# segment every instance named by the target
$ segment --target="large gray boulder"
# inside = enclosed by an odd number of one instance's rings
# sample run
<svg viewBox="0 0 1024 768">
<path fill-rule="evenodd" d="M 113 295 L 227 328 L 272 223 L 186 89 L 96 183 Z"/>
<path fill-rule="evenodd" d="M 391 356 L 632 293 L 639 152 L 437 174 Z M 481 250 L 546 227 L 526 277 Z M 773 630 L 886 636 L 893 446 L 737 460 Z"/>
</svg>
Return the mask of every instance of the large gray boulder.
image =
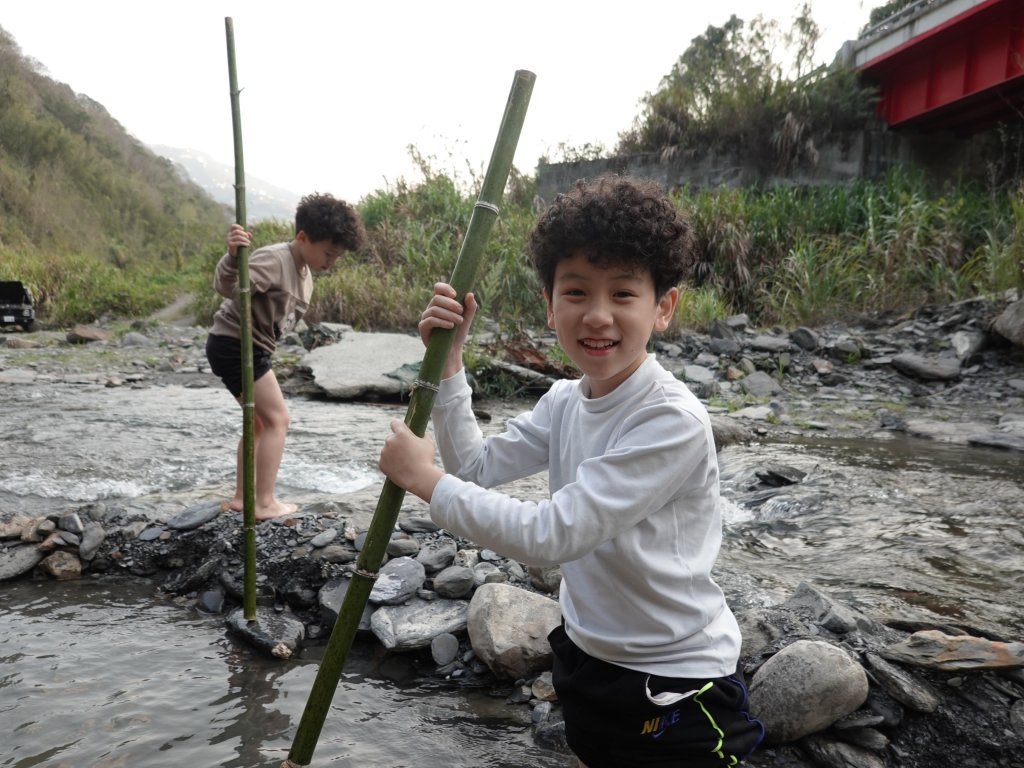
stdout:
<svg viewBox="0 0 1024 768">
<path fill-rule="evenodd" d="M 351 332 L 346 334 L 335 343 L 314 349 L 303 357 L 301 364 L 309 368 L 317 385 L 329 396 L 340 399 L 353 399 L 369 396 L 396 397 L 408 392 L 426 350 L 418 336 L 400 334 Z"/>
<path fill-rule="evenodd" d="M 799 640 L 784 648 L 765 662 L 754 675 L 749 692 L 750 712 L 764 724 L 768 741 L 774 743 L 791 742 L 821 730 L 854 711 L 866 701 L 869 690 L 867 675 L 860 663 L 843 650 L 829 643 L 819 641 Z"/>
<path fill-rule="evenodd" d="M 514 680 L 550 668 L 553 658 L 547 636 L 561 621 L 560 605 L 554 600 L 507 584 L 485 583 L 477 588 L 470 602 L 467 629 L 473 650 L 497 677 Z"/>
<path fill-rule="evenodd" d="M 1024 300 L 1020 300 L 1008 305 L 993 324 L 993 330 L 1017 346 L 1024 346 Z"/>
</svg>

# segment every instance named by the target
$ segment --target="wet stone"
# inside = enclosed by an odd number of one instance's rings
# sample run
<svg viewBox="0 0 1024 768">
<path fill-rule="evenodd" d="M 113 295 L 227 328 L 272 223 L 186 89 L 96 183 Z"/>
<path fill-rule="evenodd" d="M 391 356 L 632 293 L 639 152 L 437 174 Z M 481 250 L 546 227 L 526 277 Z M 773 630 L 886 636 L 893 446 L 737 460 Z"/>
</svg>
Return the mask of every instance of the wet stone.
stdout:
<svg viewBox="0 0 1024 768">
<path fill-rule="evenodd" d="M 457 637 L 450 633 L 443 633 L 436 636 L 431 642 L 431 654 L 434 661 L 438 666 L 442 666 L 452 663 L 457 657 L 459 649 L 459 642 Z"/>
<path fill-rule="evenodd" d="M 876 654 L 868 653 L 866 657 L 874 678 L 881 688 L 894 699 L 914 711 L 926 713 L 934 712 L 939 706 L 940 698 L 926 683 L 915 678 L 909 673 L 886 661 Z"/>
<path fill-rule="evenodd" d="M 405 602 L 415 595 L 416 591 L 423 586 L 425 578 L 425 571 L 423 566 L 419 561 L 406 557 L 400 557 L 390 561 L 381 568 L 369 597 L 370 602 L 380 605 L 397 605 Z"/>
<path fill-rule="evenodd" d="M 319 590 L 318 599 L 321 615 L 326 626 L 333 627 L 339 615 L 347 593 L 351 583 L 351 579 L 334 579 L 329 581 Z M 361 616 L 356 631 L 365 632 L 370 632 L 370 620 L 375 608 L 367 603 L 363 607 Z"/>
<path fill-rule="evenodd" d="M 403 533 L 397 533 L 390 540 L 386 549 L 387 554 L 391 557 L 413 557 L 419 552 L 420 546 L 418 541 L 407 534 Z"/>
<path fill-rule="evenodd" d="M 442 570 L 453 562 L 457 549 L 455 541 L 446 535 L 427 542 L 422 545 L 415 559 L 423 565 L 427 573 L 435 573 Z"/>
<path fill-rule="evenodd" d="M 218 614 L 222 613 L 224 607 L 225 595 L 223 589 L 215 589 L 202 591 L 198 597 L 196 607 L 200 612 L 208 614 Z"/>
<path fill-rule="evenodd" d="M 310 546 L 317 548 L 322 548 L 334 541 L 337 537 L 339 533 L 337 529 L 331 528 L 320 533 L 313 537 L 309 542 Z"/>
<path fill-rule="evenodd" d="M 74 580 L 80 578 L 82 573 L 81 563 L 76 555 L 65 551 L 58 551 L 49 555 L 39 563 L 39 568 L 58 580 Z"/>
<path fill-rule="evenodd" d="M 432 533 L 441 529 L 429 518 L 409 518 L 401 521 L 399 524 L 400 529 L 405 532 L 410 534 L 421 533 Z"/>
<path fill-rule="evenodd" d="M 191 530 L 197 528 L 214 519 L 220 514 L 220 503 L 215 501 L 199 504 L 189 508 L 167 521 L 166 527 L 176 530 Z"/>
<path fill-rule="evenodd" d="M 335 564 L 341 564 L 353 562 L 357 558 L 357 553 L 351 548 L 347 546 L 331 544 L 316 551 L 314 556 L 327 562 Z"/>
<path fill-rule="evenodd" d="M 84 560 L 91 561 L 106 538 L 106 534 L 105 530 L 101 524 L 90 520 L 86 523 L 85 528 L 79 547 L 79 557 Z"/>
<path fill-rule="evenodd" d="M 58 529 L 75 534 L 81 534 L 84 530 L 83 524 L 78 514 L 74 513 L 70 513 L 61 516 L 58 522 Z"/>
<path fill-rule="evenodd" d="M 163 528 L 155 526 L 151 526 L 143 530 L 137 537 L 139 541 L 147 542 L 158 539 L 163 531 Z"/>
<path fill-rule="evenodd" d="M 17 546 L 6 548 L 0 548 L 0 581 L 17 577 L 30 571 L 42 560 L 44 553 L 35 546 Z"/>
<path fill-rule="evenodd" d="M 472 569 L 454 565 L 446 568 L 433 577 L 434 589 L 442 598 L 462 598 L 469 594 L 475 585 L 474 573 Z"/>
<path fill-rule="evenodd" d="M 226 620 L 227 628 L 256 648 L 271 656 L 279 658 L 287 658 L 300 647 L 305 635 L 305 628 L 303 623 L 286 613 L 279 613 L 272 608 L 257 607 L 254 621 L 247 621 L 241 608 L 231 611 Z"/>
</svg>

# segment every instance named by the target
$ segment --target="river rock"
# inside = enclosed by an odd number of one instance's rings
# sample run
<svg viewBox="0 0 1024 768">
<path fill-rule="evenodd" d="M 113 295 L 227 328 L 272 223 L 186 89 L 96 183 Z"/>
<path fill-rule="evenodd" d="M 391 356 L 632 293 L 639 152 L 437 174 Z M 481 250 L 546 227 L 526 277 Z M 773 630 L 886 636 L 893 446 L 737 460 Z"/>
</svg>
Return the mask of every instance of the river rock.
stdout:
<svg viewBox="0 0 1024 768">
<path fill-rule="evenodd" d="M 197 528 L 214 519 L 221 513 L 220 502 L 212 501 L 195 505 L 168 520 L 165 526 L 175 530 L 189 530 Z"/>
<path fill-rule="evenodd" d="M 804 326 L 799 326 L 790 333 L 790 340 L 800 348 L 808 352 L 816 352 L 821 346 L 821 336 L 813 330 Z"/>
<path fill-rule="evenodd" d="M 473 568 L 474 580 L 477 586 L 487 583 L 502 583 L 506 581 L 505 574 L 492 562 L 478 562 Z"/>
<path fill-rule="evenodd" d="M 834 600 L 830 596 L 802 581 L 784 605 L 788 608 L 808 610 L 814 622 L 838 634 L 847 634 L 858 630 L 868 633 L 876 633 L 881 631 L 870 618 Z"/>
<path fill-rule="evenodd" d="M 0 520 L 0 539 L 20 539 L 26 526 L 31 522 L 31 518 L 23 515 L 17 515 L 6 520 Z"/>
<path fill-rule="evenodd" d="M 109 341 L 112 336 L 110 331 L 96 326 L 79 324 L 74 326 L 66 335 L 67 342 L 71 344 L 82 344 L 103 341 Z"/>
<path fill-rule="evenodd" d="M 389 557 L 415 557 L 418 553 L 420 549 L 420 545 L 418 541 L 410 535 L 403 532 L 396 532 L 389 541 L 386 552 Z"/>
<path fill-rule="evenodd" d="M 443 633 L 458 634 L 466 630 L 468 604 L 462 600 L 443 600 L 426 601 L 419 598 L 414 598 L 402 605 L 383 605 L 374 612 L 371 621 L 371 630 L 385 648 L 392 650 L 403 651 L 429 647 L 433 638 Z"/>
<path fill-rule="evenodd" d="M 560 587 L 562 579 L 562 574 L 560 566 L 554 565 L 546 566 L 528 566 L 528 572 L 530 583 L 536 590 L 549 594 L 553 594 L 557 593 Z"/>
<path fill-rule="evenodd" d="M 284 659 L 288 658 L 300 647 L 305 635 L 305 629 L 303 623 L 287 613 L 280 613 L 271 607 L 257 606 L 254 621 L 246 621 L 243 608 L 234 609 L 226 618 L 226 625 L 230 631 L 240 636 L 253 646 L 271 656 Z"/>
<path fill-rule="evenodd" d="M 546 636 L 561 622 L 560 606 L 555 600 L 505 584 L 484 584 L 477 588 L 470 603 L 467 629 L 474 652 L 491 670 L 497 677 L 515 680 L 551 668 L 552 652 Z"/>
<path fill-rule="evenodd" d="M 774 743 L 794 741 L 824 728 L 860 707 L 867 699 L 869 688 L 867 676 L 862 666 L 845 651 L 825 641 L 798 640 L 769 658 L 755 673 L 749 691 L 750 713 L 765 724 L 767 741 Z"/>
<path fill-rule="evenodd" d="M 885 768 L 886 764 L 883 759 L 869 751 L 857 746 L 829 739 L 819 736 L 813 736 L 804 740 L 802 744 L 817 765 L 838 768 Z"/>
<path fill-rule="evenodd" d="M 352 580 L 348 578 L 331 579 L 320 588 L 318 595 L 318 601 L 320 609 L 320 614 L 326 627 L 331 629 L 336 623 Z M 371 628 L 370 621 L 376 607 L 367 602 L 363 606 L 360 619 L 356 631 L 369 632 Z"/>
<path fill-rule="evenodd" d="M 57 524 L 59 529 L 65 531 L 77 534 L 81 534 L 84 530 L 83 524 L 78 514 L 74 512 L 64 514 L 60 517 Z"/>
<path fill-rule="evenodd" d="M 421 563 L 409 557 L 400 557 L 391 560 L 381 567 L 376 581 L 369 596 L 369 601 L 378 605 L 397 605 L 405 602 L 414 595 L 422 587 L 425 580 L 425 569 Z"/>
<path fill-rule="evenodd" d="M 371 395 L 393 397 L 408 392 L 409 387 L 399 375 L 402 369 L 411 366 L 417 369 L 424 355 L 424 347 L 418 336 L 404 334 L 351 332 L 346 334 L 335 343 L 314 349 L 303 357 L 301 363 L 311 371 L 315 382 L 328 396 L 341 399 L 352 399 Z"/>
<path fill-rule="evenodd" d="M 763 371 L 755 371 L 739 381 L 739 385 L 742 390 L 748 394 L 755 397 L 768 397 L 778 394 L 783 391 L 781 384 L 771 376 Z"/>
<path fill-rule="evenodd" d="M 421 545 L 420 549 L 415 559 L 422 564 L 428 573 L 436 573 L 451 565 L 457 552 L 457 545 L 454 539 L 448 536 L 440 536 Z"/>
<path fill-rule="evenodd" d="M 38 546 L 30 545 L 24 546 L 0 547 L 0 581 L 11 579 L 31 571 L 43 558 L 45 553 L 39 550 Z"/>
<path fill-rule="evenodd" d="M 969 444 L 988 447 L 1017 452 L 1024 452 L 1024 437 L 994 432 L 982 432 L 984 433 L 970 435 L 966 440 Z"/>
<path fill-rule="evenodd" d="M 92 521 L 85 523 L 84 530 L 81 541 L 79 545 L 79 556 L 82 560 L 91 561 L 106 538 L 106 532 L 103 526 L 99 523 Z"/>
<path fill-rule="evenodd" d="M 987 338 L 985 334 L 976 330 L 967 330 L 954 332 L 950 338 L 950 343 L 960 362 L 969 361 L 984 348 Z"/>
<path fill-rule="evenodd" d="M 894 368 L 909 377 L 925 381 L 952 381 L 961 377 L 961 366 L 959 360 L 953 357 L 928 357 L 913 353 L 902 353 L 893 357 L 891 363 Z"/>
<path fill-rule="evenodd" d="M 445 598 L 456 599 L 465 597 L 471 592 L 475 585 L 474 573 L 471 568 L 451 565 L 438 573 L 433 578 L 434 589 L 438 595 Z"/>
<path fill-rule="evenodd" d="M 334 544 L 329 544 L 321 549 L 317 549 L 314 553 L 314 557 L 334 564 L 341 564 L 353 562 L 357 557 L 356 551 L 350 546 Z"/>
<path fill-rule="evenodd" d="M 993 324 L 993 330 L 1001 336 L 1018 346 L 1024 346 L 1024 300 L 1019 300 L 1008 305 L 995 320 Z"/>
<path fill-rule="evenodd" d="M 745 343 L 752 350 L 773 353 L 785 352 L 791 348 L 790 341 L 784 337 L 762 334 L 759 334 Z"/>
<path fill-rule="evenodd" d="M 871 668 L 874 678 L 882 689 L 897 701 L 912 710 L 925 713 L 933 712 L 938 708 L 940 699 L 936 692 L 925 682 L 917 679 L 905 671 L 886 661 L 877 654 L 870 652 L 864 656 Z"/>
<path fill-rule="evenodd" d="M 322 548 L 333 542 L 338 535 L 338 530 L 335 528 L 329 528 L 314 536 L 309 543 L 312 548 Z"/>
<path fill-rule="evenodd" d="M 903 426 L 906 433 L 911 436 L 929 439 L 939 442 L 957 444 L 967 444 L 971 437 L 988 433 L 986 425 L 979 423 L 967 423 L 952 421 L 940 421 L 924 419 L 914 419 L 906 421 Z"/>
<path fill-rule="evenodd" d="M 983 670 L 1014 670 L 1024 668 L 1024 642 L 998 642 L 968 635 L 950 636 L 936 630 L 927 630 L 914 633 L 904 641 L 889 646 L 881 651 L 881 655 L 890 660 L 905 664 L 944 671 Z"/>
<path fill-rule="evenodd" d="M 433 660 L 439 666 L 444 666 L 454 661 L 457 657 L 459 650 L 459 640 L 453 633 L 442 633 L 432 639 L 430 646 Z"/>
<path fill-rule="evenodd" d="M 43 559 L 39 564 L 40 569 L 58 580 L 71 580 L 80 579 L 82 572 L 82 566 L 78 557 L 73 553 L 66 551 L 56 551 Z"/>
<path fill-rule="evenodd" d="M 148 337 L 141 333 L 135 331 L 131 331 L 126 333 L 121 337 L 120 344 L 123 347 L 141 347 L 150 346 L 152 343 Z"/>
</svg>

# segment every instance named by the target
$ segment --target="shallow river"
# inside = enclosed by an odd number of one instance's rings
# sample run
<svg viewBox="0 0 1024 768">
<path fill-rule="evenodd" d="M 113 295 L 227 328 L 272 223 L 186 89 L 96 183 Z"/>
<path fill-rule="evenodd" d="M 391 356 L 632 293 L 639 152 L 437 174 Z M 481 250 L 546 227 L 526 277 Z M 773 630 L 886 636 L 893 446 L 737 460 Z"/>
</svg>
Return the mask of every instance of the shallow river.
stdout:
<svg viewBox="0 0 1024 768">
<path fill-rule="evenodd" d="M 814 441 L 795 438 L 722 451 L 726 530 L 720 577 L 737 607 L 780 600 L 805 580 L 877 616 L 922 616 L 1024 639 L 1024 456 L 993 450 L 952 447 L 916 440 Z M 160 595 L 153 584 L 110 577 L 65 583 L 25 580 L 0 584 L 0 766 L 71 768 L 165 768 L 168 764 L 276 768 L 286 755 L 315 674 L 316 648 L 289 662 L 266 660 L 226 636 L 220 619 L 199 616 Z M 216 388 L 153 387 L 108 389 L 94 384 L 0 385 L 0 430 L 5 446 L 0 468 L 0 513 L 17 511 L 40 514 L 64 511 L 94 500 L 184 501 L 222 496 L 231 488 L 239 415 L 226 393 Z M 372 642 L 353 649 L 313 761 L 316 766 L 529 766 L 553 768 L 575 763 L 531 743 L 527 709 L 508 706 L 483 691 L 414 688 L 401 655 L 383 655 Z M 344 404 L 292 399 L 292 426 L 278 486 L 282 498 L 300 502 L 324 501 L 378 482 L 375 459 L 391 418 L 404 415 L 404 407 Z M 807 473 L 799 484 L 767 489 L 757 475 L 780 465 Z M 497 428 L 512 409 L 498 407 L 491 428 Z"/>
</svg>

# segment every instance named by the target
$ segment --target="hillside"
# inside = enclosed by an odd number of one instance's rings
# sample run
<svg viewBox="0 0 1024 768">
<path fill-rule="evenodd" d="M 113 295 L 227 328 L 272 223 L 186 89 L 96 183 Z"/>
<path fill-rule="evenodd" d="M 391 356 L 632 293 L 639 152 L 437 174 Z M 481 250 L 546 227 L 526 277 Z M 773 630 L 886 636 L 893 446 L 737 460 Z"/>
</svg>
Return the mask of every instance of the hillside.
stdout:
<svg viewBox="0 0 1024 768">
<path fill-rule="evenodd" d="M 70 257 L 89 257 L 122 270 L 134 266 L 157 272 L 180 269 L 184 262 L 222 238 L 231 211 L 215 201 L 196 184 L 183 179 L 170 161 L 157 155 L 132 136 L 97 102 L 44 75 L 40 64 L 24 56 L 14 38 L 0 27 L 0 263 L 30 254 L 51 262 Z"/>
<path fill-rule="evenodd" d="M 159 145 L 154 145 L 150 148 L 159 155 L 172 161 L 184 179 L 198 184 L 216 201 L 233 208 L 235 202 L 234 167 L 196 150 Z M 247 221 L 252 222 L 268 219 L 274 219 L 291 222 L 300 196 L 246 172 L 246 205 Z"/>
</svg>

